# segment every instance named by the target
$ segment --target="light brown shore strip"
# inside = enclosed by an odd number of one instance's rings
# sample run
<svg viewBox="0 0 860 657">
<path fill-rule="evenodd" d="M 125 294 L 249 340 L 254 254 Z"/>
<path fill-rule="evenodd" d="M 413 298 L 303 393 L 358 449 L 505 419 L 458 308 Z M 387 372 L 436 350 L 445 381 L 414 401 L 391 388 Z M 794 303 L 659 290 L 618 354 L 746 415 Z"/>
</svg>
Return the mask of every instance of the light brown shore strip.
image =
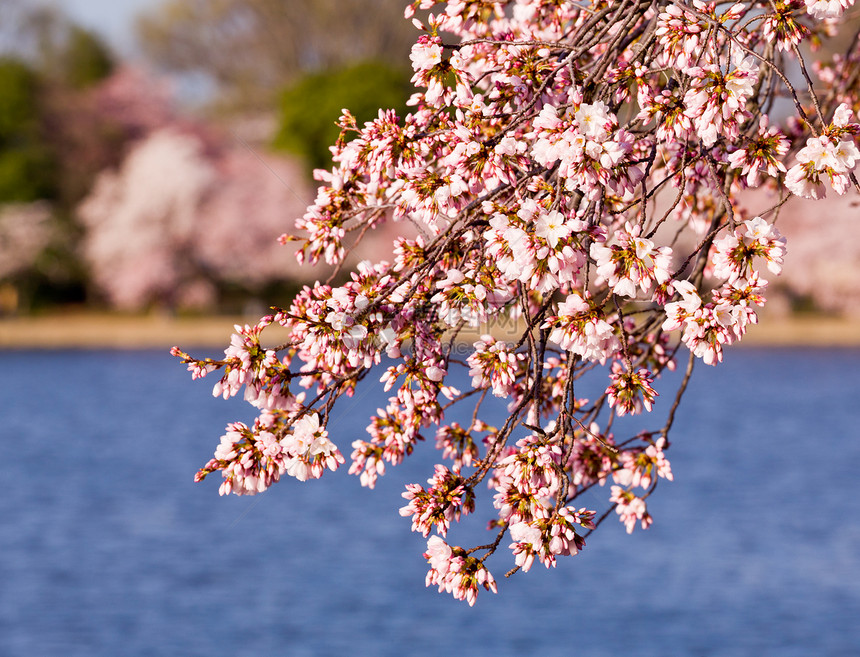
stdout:
<svg viewBox="0 0 860 657">
<path fill-rule="evenodd" d="M 185 349 L 215 349 L 214 353 L 196 355 L 217 355 L 228 345 L 234 324 L 253 323 L 256 319 L 224 316 L 188 318 L 159 315 L 135 316 L 111 314 L 64 313 L 44 316 L 7 318 L 0 319 L 0 349 L 168 349 L 176 344 Z M 860 321 L 847 319 L 820 317 L 795 317 L 789 318 L 765 317 L 758 326 L 751 326 L 740 345 L 760 347 L 811 346 L 817 347 L 840 346 L 860 346 Z M 284 331 L 277 326 L 266 331 L 269 336 L 267 346 L 285 337 Z M 477 335 L 471 332 L 460 336 L 467 341 L 475 339 Z"/>
<path fill-rule="evenodd" d="M 176 344 L 184 349 L 217 349 L 218 356 L 229 343 L 234 324 L 255 323 L 256 319 L 220 316 L 187 318 L 162 315 L 132 315 L 79 313 L 7 318 L 0 319 L 0 349 L 159 349 L 168 350 Z M 281 327 L 272 327 L 272 340 L 283 336 L 276 335 Z"/>
</svg>

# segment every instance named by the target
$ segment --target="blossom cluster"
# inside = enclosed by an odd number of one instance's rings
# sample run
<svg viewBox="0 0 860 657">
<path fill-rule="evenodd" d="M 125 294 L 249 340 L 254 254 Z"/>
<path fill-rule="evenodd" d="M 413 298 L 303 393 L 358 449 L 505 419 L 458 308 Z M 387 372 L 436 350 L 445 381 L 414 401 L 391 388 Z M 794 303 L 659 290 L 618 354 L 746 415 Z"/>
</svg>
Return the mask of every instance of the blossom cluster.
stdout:
<svg viewBox="0 0 860 657">
<path fill-rule="evenodd" d="M 629 532 L 652 523 L 646 500 L 674 474 L 666 455 L 676 410 L 696 363 L 719 364 L 725 347 L 743 338 L 764 302 L 768 276 L 780 274 L 787 246 L 776 225 L 781 205 L 792 195 L 819 198 L 827 183 L 840 195 L 856 187 L 858 80 L 845 66 L 860 61 L 860 44 L 832 63 L 808 68 L 799 45 L 831 36 L 850 0 L 729 3 L 676 0 L 567 3 L 544 0 L 416 0 L 405 12 L 420 32 L 410 56 L 416 89 L 405 117 L 386 109 L 362 127 L 344 110 L 331 171 L 317 171 L 318 197 L 285 240 L 299 243 L 299 259 L 342 264 L 349 243 L 387 221 L 404 226 L 388 261 L 360 263 L 352 273 L 304 288 L 288 308 L 276 308 L 255 327 L 239 328 L 222 360 L 198 359 L 175 349 L 197 378 L 220 370 L 217 395 L 243 394 L 262 413 L 253 429 L 234 424 L 203 473 L 222 470 L 222 491 L 257 492 L 285 473 L 307 480 L 344 461 L 328 434 L 329 411 L 344 397 L 377 380 L 390 397 L 367 424 L 367 436 L 346 435 L 353 448 L 349 470 L 368 488 L 434 437 L 438 460 L 426 485 L 408 483 L 401 512 L 427 540 L 428 583 L 474 605 L 479 589 L 497 591 L 487 560 L 507 544 L 516 572 L 579 553 L 590 533 L 614 513 Z M 471 549 L 449 543 L 458 522 L 488 512 L 488 543 Z M 781 72 L 796 67 L 802 76 L 818 70 L 827 95 Z M 264 348 L 265 329 L 273 323 L 288 330 L 288 340 Z M 794 106 L 797 116 L 779 124 L 769 112 L 780 99 Z M 662 376 L 684 357 L 688 364 L 673 388 Z M 492 509 L 477 504 L 484 488 L 492 499 Z M 609 483 L 601 510 L 593 496 Z M 581 390 L 604 391 L 587 400 Z"/>
<path fill-rule="evenodd" d="M 328 438 L 327 430 L 320 427 L 318 415 L 304 416 L 295 423 L 290 432 L 284 432 L 284 417 L 265 412 L 255 421 L 253 429 L 239 422 L 229 424 L 212 459 L 195 475 L 195 481 L 200 481 L 213 471 L 222 471 L 223 480 L 219 492 L 223 495 L 231 493 L 253 495 L 263 491 L 279 480 L 283 473 L 302 481 L 321 477 L 326 467 L 335 471 L 344 460 L 338 449 Z"/>
<path fill-rule="evenodd" d="M 495 593 L 498 589 L 495 580 L 489 570 L 477 558 L 468 556 L 462 548 L 449 546 L 445 541 L 437 536 L 432 536 L 428 541 L 427 552 L 423 555 L 430 565 L 426 580 L 426 586 L 438 585 L 439 591 L 449 592 L 457 599 L 467 601 L 471 607 L 475 604 L 479 586 Z"/>
<path fill-rule="evenodd" d="M 412 531 L 421 531 L 425 538 L 434 528 L 442 537 L 446 535 L 451 520 L 459 521 L 461 513 L 468 513 L 474 510 L 474 493 L 472 489 L 465 486 L 463 478 L 456 473 L 452 473 L 443 465 L 437 465 L 435 475 L 427 481 L 431 487 L 427 490 L 417 484 L 409 484 L 402 496 L 410 502 L 399 510 L 402 516 L 412 516 Z"/>
</svg>

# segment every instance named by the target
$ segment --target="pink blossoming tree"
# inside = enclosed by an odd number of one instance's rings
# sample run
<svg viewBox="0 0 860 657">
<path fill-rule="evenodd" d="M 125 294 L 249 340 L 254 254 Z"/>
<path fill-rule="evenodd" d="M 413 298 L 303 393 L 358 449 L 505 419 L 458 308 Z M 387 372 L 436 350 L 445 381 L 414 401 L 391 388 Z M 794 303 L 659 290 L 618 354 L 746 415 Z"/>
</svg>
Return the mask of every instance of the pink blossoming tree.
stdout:
<svg viewBox="0 0 860 657">
<path fill-rule="evenodd" d="M 249 150 L 190 127 L 174 123 L 153 131 L 135 144 L 118 169 L 101 172 L 92 191 L 78 208 L 78 215 L 86 231 L 82 250 L 94 283 L 114 308 L 136 310 L 153 305 L 175 308 L 212 307 L 218 299 L 219 288 L 228 283 L 239 284 L 249 290 L 260 290 L 266 282 L 299 273 L 297 264 L 272 236 L 277 234 L 281 211 L 301 212 L 301 198 L 312 197 L 303 183 L 301 169 L 293 162 Z"/>
<path fill-rule="evenodd" d="M 407 117 L 381 110 L 377 119 L 361 126 L 344 110 L 332 171 L 317 171 L 318 197 L 283 242 L 298 242 L 300 262 L 340 264 L 346 254 L 345 239 L 393 221 L 419 229 L 417 236 L 397 239 L 391 261 L 362 263 L 347 277 L 305 287 L 289 308 L 276 308 L 255 326 L 238 327 L 222 359 L 197 359 L 175 348 L 196 379 L 218 372 L 215 395 L 243 395 L 260 413 L 251 426 L 234 422 L 197 478 L 221 472 L 221 493 L 257 494 L 285 475 L 307 480 L 344 465 L 368 488 L 428 438 L 439 448 L 439 462 L 425 484 L 409 483 L 401 512 L 427 540 L 428 583 L 473 604 L 479 589 L 497 590 L 490 563 L 509 561 L 509 574 L 580 552 L 590 532 L 615 513 L 629 532 L 652 523 L 647 504 L 659 481 L 673 476 L 666 454 L 675 413 L 697 360 L 717 366 L 726 347 L 742 338 L 764 304 L 768 276 L 780 273 L 787 247 L 775 225 L 782 204 L 792 195 L 814 198 L 857 190 L 858 39 L 843 56 L 810 67 L 809 48 L 835 32 L 852 0 L 725 3 L 676 0 L 561 2 L 554 0 L 418 0 L 405 11 L 420 33 L 411 55 L 416 91 Z M 391 396 L 350 450 L 326 428 L 333 408 L 364 380 L 379 377 Z M 495 511 L 485 545 L 467 547 L 447 543 L 450 526 L 472 512 L 488 487 Z M 659 397 L 652 383 L 685 359 L 683 378 L 674 393 Z M 266 328 L 274 323 L 287 328 L 291 338 L 276 347 L 263 346 Z M 602 486 L 609 490 L 603 508 L 583 507 L 583 493 Z M 763 205 L 745 208 L 742 192 L 752 186 L 770 190 Z M 507 399 L 507 415 L 499 422 L 486 411 L 491 396 Z M 462 330 L 487 326 L 486 334 L 463 352 Z M 582 398 L 583 381 L 603 378 L 604 393 Z M 468 406 L 468 426 L 451 421 L 453 407 Z M 469 388 L 454 386 L 457 367 L 468 368 Z M 502 319 L 519 327 L 515 335 L 492 332 Z"/>
</svg>

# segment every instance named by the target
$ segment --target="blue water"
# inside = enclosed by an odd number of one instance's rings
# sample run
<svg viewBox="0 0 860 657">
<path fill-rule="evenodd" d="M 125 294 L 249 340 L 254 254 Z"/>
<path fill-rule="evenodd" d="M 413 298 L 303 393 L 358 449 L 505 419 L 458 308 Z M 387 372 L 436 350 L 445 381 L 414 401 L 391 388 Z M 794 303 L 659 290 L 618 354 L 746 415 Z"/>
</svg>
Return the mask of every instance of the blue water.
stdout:
<svg viewBox="0 0 860 657">
<path fill-rule="evenodd" d="M 734 350 L 720 368 L 699 367 L 679 413 L 670 452 L 676 482 L 660 486 L 650 504 L 655 526 L 628 536 L 613 518 L 598 530 L 580 555 L 562 560 L 553 572 L 539 567 L 504 581 L 511 558 L 501 553 L 490 564 L 499 580 L 499 595 L 482 593 L 474 609 L 425 587 L 424 541 L 397 512 L 403 483 L 427 479 L 432 447 L 387 475 L 371 493 L 343 470 L 305 484 L 287 479 L 257 498 L 218 498 L 218 478 L 194 485 L 192 475 L 210 456 L 227 421 L 253 418 L 250 407 L 209 397 L 210 382 L 192 382 L 178 362 L 161 352 L 0 352 L 0 408 L 2 459 L 0 466 L 0 657 L 181 655 L 398 656 L 631 655 L 760 656 L 860 655 L 860 520 L 858 515 L 860 447 L 860 350 Z M 332 434 L 346 454 L 384 395 L 369 391 L 342 411 Z M 452 535 L 464 543 L 483 531 L 474 527 Z"/>
</svg>

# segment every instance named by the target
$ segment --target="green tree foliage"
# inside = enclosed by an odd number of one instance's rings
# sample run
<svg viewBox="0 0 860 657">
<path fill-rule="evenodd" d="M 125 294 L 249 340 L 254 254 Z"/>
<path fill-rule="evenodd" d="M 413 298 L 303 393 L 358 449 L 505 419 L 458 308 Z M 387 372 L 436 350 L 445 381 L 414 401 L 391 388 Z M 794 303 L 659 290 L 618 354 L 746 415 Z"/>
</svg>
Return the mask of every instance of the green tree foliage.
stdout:
<svg viewBox="0 0 860 657">
<path fill-rule="evenodd" d="M 105 78 L 112 72 L 114 65 L 112 54 L 102 40 L 90 31 L 72 24 L 69 29 L 62 52 L 62 57 L 58 67 L 64 81 L 73 88 L 80 89 L 88 86 Z"/>
<path fill-rule="evenodd" d="M 37 144 L 14 148 L 3 148 L 0 152 L 0 203 L 13 202 L 27 202 L 42 199 L 52 199 L 56 193 L 56 166 L 50 151 Z"/>
<path fill-rule="evenodd" d="M 114 58 L 109 48 L 97 34 L 76 24 L 63 14 L 58 6 L 50 4 L 45 0 L 0 0 L 0 51 L 27 62 L 43 78 L 57 85 L 79 89 L 86 87 L 108 76 L 114 68 Z"/>
<path fill-rule="evenodd" d="M 50 146 L 45 141 L 41 131 L 39 94 L 40 84 L 38 74 L 23 62 L 11 57 L 2 57 L 0 61 L 0 202 L 26 202 L 44 198 L 53 199 L 57 190 L 56 169 Z"/>
<path fill-rule="evenodd" d="M 306 72 L 334 69 L 365 60 L 404 61 L 414 39 L 414 30 L 403 18 L 404 0 L 166 0 L 138 19 L 137 30 L 140 43 L 148 58 L 166 71 L 203 75 L 216 83 L 222 104 L 245 107 L 270 107 L 276 91 Z"/>
<path fill-rule="evenodd" d="M 408 72 L 377 62 L 366 62 L 328 72 L 307 75 L 285 90 L 281 98 L 278 133 L 275 140 L 275 146 L 301 156 L 314 168 L 328 168 L 331 163 L 330 145 L 336 141 L 340 132 L 336 123 L 345 107 L 356 116 L 359 125 L 376 117 L 380 107 L 396 109 L 401 115 L 405 109 L 405 103 L 413 89 Z"/>
<path fill-rule="evenodd" d="M 0 57 L 0 202 L 25 202 L 43 199 L 74 204 L 92 180 L 80 181 L 81 162 L 79 154 L 69 149 L 69 129 L 80 123 L 82 101 L 75 93 L 106 77 L 113 69 L 113 58 L 106 45 L 93 33 L 76 25 L 50 8 L 38 7 L 27 12 L 20 5 L 7 3 L 0 6 L 16 10 L 15 19 L 20 31 L 16 34 L 19 54 Z M 103 141 L 102 131 L 90 127 L 78 142 Z M 67 185 L 65 178 L 70 176 L 76 180 Z M 95 171 L 88 171 L 90 180 Z M 73 166 L 62 166 L 65 161 Z"/>
<path fill-rule="evenodd" d="M 0 105 L 0 213 L 7 212 L 7 220 L 0 228 L 0 245 L 13 249 L 15 235 L 31 235 L 30 244 L 38 243 L 39 248 L 29 253 L 13 271 L 8 265 L 0 283 L 14 286 L 18 307 L 23 310 L 37 305 L 82 299 L 85 274 L 77 252 L 81 234 L 72 209 L 89 190 L 98 171 L 117 158 L 121 143 L 115 126 L 105 124 L 97 109 L 91 87 L 111 73 L 115 64 L 108 48 L 95 34 L 73 23 L 54 6 L 30 0 L 0 0 Z"/>
<path fill-rule="evenodd" d="M 38 108 L 38 75 L 22 61 L 11 57 L 2 57 L 0 61 L 0 139 L 5 145 L 21 135 L 34 132 L 37 124 Z"/>
</svg>

